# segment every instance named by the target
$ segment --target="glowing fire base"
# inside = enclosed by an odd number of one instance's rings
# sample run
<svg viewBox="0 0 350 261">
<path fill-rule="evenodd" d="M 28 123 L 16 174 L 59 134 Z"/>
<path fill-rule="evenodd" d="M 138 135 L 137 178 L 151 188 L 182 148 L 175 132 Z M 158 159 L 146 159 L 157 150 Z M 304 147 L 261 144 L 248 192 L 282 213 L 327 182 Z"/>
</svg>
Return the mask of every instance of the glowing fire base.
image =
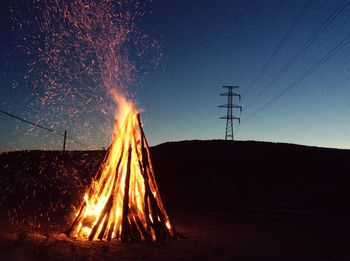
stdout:
<svg viewBox="0 0 350 261">
<path fill-rule="evenodd" d="M 103 162 L 94 179 L 88 192 L 84 197 L 84 201 L 71 227 L 67 232 L 68 236 L 89 239 L 89 240 L 104 239 L 110 240 L 115 239 L 125 242 L 138 241 L 162 241 L 176 239 L 176 232 L 163 206 L 155 179 L 150 157 L 148 145 L 141 126 L 139 114 L 131 110 L 124 119 L 122 125 L 109 148 Z"/>
</svg>

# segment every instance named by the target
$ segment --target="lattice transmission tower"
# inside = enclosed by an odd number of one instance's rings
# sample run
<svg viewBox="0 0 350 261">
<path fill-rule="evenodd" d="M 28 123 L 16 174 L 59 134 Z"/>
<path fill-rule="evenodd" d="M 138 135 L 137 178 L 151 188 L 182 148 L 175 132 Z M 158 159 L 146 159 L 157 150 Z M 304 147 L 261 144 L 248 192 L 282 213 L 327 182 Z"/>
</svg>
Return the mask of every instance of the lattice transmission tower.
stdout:
<svg viewBox="0 0 350 261">
<path fill-rule="evenodd" d="M 233 129 L 233 121 L 237 119 L 239 124 L 240 122 L 240 117 L 236 117 L 234 114 L 233 109 L 239 109 L 241 113 L 242 111 L 242 106 L 236 105 L 233 101 L 233 97 L 236 96 L 239 98 L 239 102 L 241 99 L 241 95 L 232 91 L 235 89 L 239 88 L 239 86 L 222 86 L 223 88 L 228 89 L 228 93 L 223 93 L 219 94 L 222 96 L 227 96 L 227 104 L 225 104 L 218 107 L 223 108 L 227 108 L 227 115 L 223 117 L 220 117 L 220 119 L 226 119 L 226 127 L 225 140 L 234 140 Z"/>
</svg>

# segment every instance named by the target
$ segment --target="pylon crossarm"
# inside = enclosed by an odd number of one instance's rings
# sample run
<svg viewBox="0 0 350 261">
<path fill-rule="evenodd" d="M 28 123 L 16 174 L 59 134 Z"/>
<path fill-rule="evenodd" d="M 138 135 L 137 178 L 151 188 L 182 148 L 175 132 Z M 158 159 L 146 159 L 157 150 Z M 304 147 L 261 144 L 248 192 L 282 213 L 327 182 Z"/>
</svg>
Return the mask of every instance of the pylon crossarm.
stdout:
<svg viewBox="0 0 350 261">
<path fill-rule="evenodd" d="M 232 86 L 228 85 L 224 85 L 221 87 L 231 89 L 235 88 L 239 88 L 239 86 Z"/>
</svg>

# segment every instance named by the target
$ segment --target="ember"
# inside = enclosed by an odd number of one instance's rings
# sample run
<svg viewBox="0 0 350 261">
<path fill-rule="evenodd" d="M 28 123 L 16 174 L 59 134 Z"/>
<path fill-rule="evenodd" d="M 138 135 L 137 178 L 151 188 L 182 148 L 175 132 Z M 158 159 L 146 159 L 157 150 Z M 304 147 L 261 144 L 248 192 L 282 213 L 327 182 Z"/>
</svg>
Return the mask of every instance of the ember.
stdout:
<svg viewBox="0 0 350 261">
<path fill-rule="evenodd" d="M 89 240 L 100 239 L 110 240 L 116 238 L 123 242 L 134 241 L 162 241 L 176 238 L 175 230 L 164 208 L 155 179 L 148 146 L 141 124 L 139 115 L 133 105 L 124 99 L 117 97 L 122 110 L 120 117 L 123 121 L 120 127 L 116 120 L 115 127 L 116 132 L 113 141 L 108 150 L 104 160 L 91 185 L 84 197 L 84 201 L 68 233 L 68 236 L 88 238 Z"/>
</svg>

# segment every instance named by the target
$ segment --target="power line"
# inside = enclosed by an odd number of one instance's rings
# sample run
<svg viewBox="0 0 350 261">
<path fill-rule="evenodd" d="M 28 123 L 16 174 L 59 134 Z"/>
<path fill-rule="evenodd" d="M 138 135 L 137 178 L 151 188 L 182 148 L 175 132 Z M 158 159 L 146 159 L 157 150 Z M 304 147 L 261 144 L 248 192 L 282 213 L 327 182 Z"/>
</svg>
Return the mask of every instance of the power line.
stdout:
<svg viewBox="0 0 350 261">
<path fill-rule="evenodd" d="M 341 41 L 338 45 L 333 48 L 324 56 L 320 59 L 300 76 L 285 88 L 279 93 L 261 107 L 254 113 L 250 115 L 245 119 L 241 122 L 245 122 L 253 118 L 262 111 L 264 110 L 279 99 L 281 97 L 287 93 L 293 88 L 295 87 L 306 78 L 322 65 L 335 55 L 338 52 L 346 46 L 350 41 L 350 35 L 349 35 Z"/>
<path fill-rule="evenodd" d="M 247 110 L 250 106 L 253 103 L 263 95 L 266 91 L 270 89 L 283 74 L 303 55 L 312 44 L 325 30 L 349 5 L 350 1 L 346 2 L 348 0 L 343 0 L 337 7 L 324 21 L 320 26 L 311 36 L 304 44 L 291 58 L 282 68 L 278 73 L 266 87 L 264 88 L 247 104 L 246 109 Z"/>
<path fill-rule="evenodd" d="M 96 149 L 73 138 L 68 136 L 66 136 L 66 134 L 59 132 L 53 129 L 48 128 L 33 122 L 27 120 L 10 113 L 1 109 L 0 108 L 0 113 L 2 113 L 8 116 L 16 119 L 21 121 L 25 123 L 45 130 L 49 132 L 54 133 L 61 136 L 71 140 L 79 144 L 91 149 Z"/>
<path fill-rule="evenodd" d="M 21 118 L 10 113 L 2 110 L 0 108 L 0 112 L 6 115 L 21 121 L 28 124 L 35 126 L 35 127 L 43 129 L 50 132 L 55 133 L 59 135 L 64 136 L 64 134 L 58 132 L 52 129 L 50 129 L 48 128 L 37 124 Z"/>
<path fill-rule="evenodd" d="M 303 7 L 303 8 L 301 12 L 294 20 L 276 47 L 273 51 L 271 55 L 265 63 L 261 69 L 250 84 L 242 96 L 244 96 L 250 91 L 257 81 L 264 73 L 280 50 L 290 35 L 305 15 L 310 5 L 314 0 L 310 0 L 306 2 L 306 3 Z"/>
</svg>

